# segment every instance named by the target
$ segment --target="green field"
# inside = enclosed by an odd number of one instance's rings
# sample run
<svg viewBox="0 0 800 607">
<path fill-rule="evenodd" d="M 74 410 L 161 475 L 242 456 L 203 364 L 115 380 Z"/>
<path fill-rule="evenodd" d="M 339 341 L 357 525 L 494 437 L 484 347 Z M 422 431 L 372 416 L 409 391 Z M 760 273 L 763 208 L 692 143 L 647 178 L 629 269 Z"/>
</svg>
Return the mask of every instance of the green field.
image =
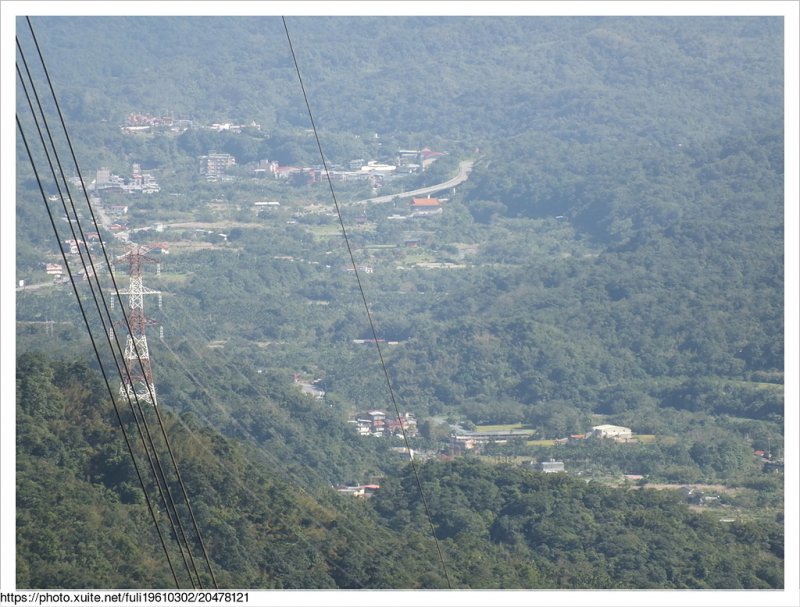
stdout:
<svg viewBox="0 0 800 607">
<path fill-rule="evenodd" d="M 337 225 L 316 225 L 314 226 L 304 226 L 307 231 L 318 238 L 327 238 L 337 236 L 341 234 L 341 228 Z"/>
<path fill-rule="evenodd" d="M 539 439 L 535 440 L 526 441 L 526 445 L 531 446 L 553 446 L 557 443 L 554 439 Z"/>
</svg>

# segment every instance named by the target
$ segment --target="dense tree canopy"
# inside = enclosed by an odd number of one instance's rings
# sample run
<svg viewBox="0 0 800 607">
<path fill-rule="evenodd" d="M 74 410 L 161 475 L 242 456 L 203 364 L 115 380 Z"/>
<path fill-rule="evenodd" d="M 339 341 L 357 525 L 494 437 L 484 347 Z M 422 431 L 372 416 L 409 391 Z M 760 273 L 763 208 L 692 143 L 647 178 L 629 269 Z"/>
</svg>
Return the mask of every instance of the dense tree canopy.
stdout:
<svg viewBox="0 0 800 607">
<path fill-rule="evenodd" d="M 369 160 L 398 164 L 400 149 L 441 152 L 434 164 L 395 178 L 327 183 L 280 18 L 47 17 L 33 19 L 88 184 L 101 166 L 128 178 L 134 162 L 157 176 L 161 190 L 150 194 L 101 191 L 103 208 L 129 207 L 119 218 L 134 242 L 175 245 L 145 282 L 164 293 L 164 309 L 147 308 L 167 330 L 151 347 L 158 395 L 221 580 L 226 587 L 293 588 L 445 588 L 414 476 L 400 454 L 401 438 L 360 437 L 351 422 L 364 410 L 409 411 L 417 417 L 421 434 L 411 445 L 433 453 L 446 445 L 451 426 L 524 425 L 535 438 L 485 446 L 482 457 L 420 463 L 422 482 L 452 579 L 458 588 L 773 588 L 782 586 L 782 474 L 766 474 L 760 458 L 781 454 L 784 434 L 783 24 L 778 17 L 678 18 L 290 17 L 287 21 L 327 163 L 338 169 Z M 60 241 L 54 240 L 24 148 L 18 143 L 17 260 L 19 278 L 42 283 L 17 293 L 18 587 L 143 587 L 171 585 L 104 385 L 88 362 L 92 350 L 70 291 L 43 271 L 71 236 L 61 203 L 53 202 Z M 610 486 L 625 473 L 649 483 L 719 483 L 734 492 L 720 495 L 720 510 L 692 511 L 676 491 Z M 419 216 L 398 193 L 449 180 L 466 160 L 473 164 L 467 182 L 438 192 L 442 213 Z M 622 424 L 648 439 L 624 444 L 596 439 L 563 442 L 599 423 Z M 120 129 L 130 113 L 178 118 L 184 126 L 131 133 Z M 199 161 L 210 152 L 230 153 L 237 161 L 224 180 L 206 181 Z M 490 464 L 494 457 L 518 461 L 562 459 L 569 475 L 543 475 L 521 466 Z M 383 487 L 368 503 L 336 495 L 330 485 L 374 481 Z M 263 160 L 307 168 L 283 181 L 267 173 Z M 302 395 L 291 377 L 317 382 L 326 392 L 324 401 Z M 124 240 L 102 228 L 112 258 L 123 253 Z M 719 521 L 730 507 L 746 510 L 733 524 Z M 378 193 L 395 198 L 385 203 L 353 204 Z M 20 19 L 17 32 L 27 45 L 27 25 Z M 78 281 L 79 295 L 89 301 L 87 282 Z M 31 123 L 18 95 L 24 127 Z"/>
<path fill-rule="evenodd" d="M 457 588 L 763 588 L 781 587 L 782 530 L 779 525 L 722 524 L 703 514 L 691 513 L 675 492 L 613 489 L 560 475 L 546 475 L 516 467 L 491 465 L 469 458 L 451 463 L 428 462 L 421 467 L 421 480 L 451 580 Z M 187 415 L 181 420 L 167 413 L 167 430 L 180 457 L 181 474 L 192 491 L 193 506 L 220 585 L 238 588 L 445 587 L 411 468 L 406 465 L 366 505 L 323 491 L 293 489 L 260 462 L 258 456 Z M 18 361 L 17 570 L 19 587 L 112 588 L 172 586 L 132 465 L 96 373 L 80 363 L 55 362 L 36 354 L 23 354 Z M 715 465 L 715 457 L 726 457 L 723 444 L 717 453 L 702 445 L 694 456 L 702 464 Z"/>
</svg>

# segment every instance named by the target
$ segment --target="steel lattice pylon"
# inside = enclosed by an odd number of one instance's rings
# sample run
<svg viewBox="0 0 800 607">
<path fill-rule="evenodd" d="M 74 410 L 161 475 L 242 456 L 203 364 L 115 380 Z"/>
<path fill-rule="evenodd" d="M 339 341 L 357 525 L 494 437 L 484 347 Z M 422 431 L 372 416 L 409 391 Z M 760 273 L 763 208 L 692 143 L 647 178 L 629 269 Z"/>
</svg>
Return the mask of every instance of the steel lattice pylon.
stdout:
<svg viewBox="0 0 800 607">
<path fill-rule="evenodd" d="M 157 323 L 146 318 L 144 314 L 144 295 L 158 294 L 160 299 L 160 292 L 144 287 L 142 276 L 142 264 L 147 263 L 155 263 L 155 260 L 145 255 L 150 249 L 141 245 L 131 245 L 128 250 L 120 259 L 124 259 L 130 266 L 130 280 L 128 289 L 119 291 L 120 295 L 128 295 L 127 326 L 129 330 L 127 337 L 124 358 L 123 382 L 120 387 L 120 395 L 157 406 L 156 391 L 151 368 L 149 351 L 146 334 L 146 327 Z"/>
</svg>

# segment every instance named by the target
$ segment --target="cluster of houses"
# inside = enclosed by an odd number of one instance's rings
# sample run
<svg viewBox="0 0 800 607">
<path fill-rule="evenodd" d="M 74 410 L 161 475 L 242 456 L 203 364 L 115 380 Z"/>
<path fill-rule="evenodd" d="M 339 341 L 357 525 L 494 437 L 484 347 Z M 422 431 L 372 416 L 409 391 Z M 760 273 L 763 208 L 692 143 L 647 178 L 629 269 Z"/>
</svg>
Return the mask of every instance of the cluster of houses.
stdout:
<svg viewBox="0 0 800 607">
<path fill-rule="evenodd" d="M 515 429 L 496 431 L 472 431 L 466 430 L 457 425 L 451 427 L 450 446 L 452 452 L 463 452 L 479 448 L 483 445 L 493 443 L 502 444 L 518 439 L 527 439 L 532 437 L 535 432 L 535 429 Z M 632 440 L 632 432 L 630 428 L 607 424 L 592 427 L 591 431 L 583 434 L 575 434 L 563 438 L 555 439 L 555 444 L 563 444 L 569 441 L 582 440 L 592 437 L 607 439 L 619 442 L 627 442 Z"/>
<path fill-rule="evenodd" d="M 78 239 L 66 239 L 62 241 L 62 251 L 67 254 L 77 255 L 80 252 L 94 251 L 94 245 L 100 243 L 100 235 L 93 231 L 84 233 L 86 240 Z M 47 276 L 52 276 L 55 282 L 59 282 L 66 279 L 64 266 L 60 263 L 41 262 Z M 82 278 L 83 271 L 81 269 L 77 274 Z"/>
<path fill-rule="evenodd" d="M 360 436 L 389 436 L 402 435 L 404 431 L 407 437 L 412 437 L 417 435 L 417 424 L 416 420 L 412 414 L 407 412 L 397 417 L 387 416 L 385 412 L 378 410 L 372 410 L 358 414 L 355 419 L 348 421 L 355 426 L 357 431 Z"/>
<path fill-rule="evenodd" d="M 451 451 L 455 453 L 476 449 L 483 445 L 491 443 L 503 444 L 516 439 L 525 439 L 530 438 L 534 434 L 535 430 L 531 429 L 522 429 L 498 431 L 472 431 L 466 430 L 458 426 L 453 426 L 450 438 L 450 443 Z"/>
<path fill-rule="evenodd" d="M 193 127 L 217 131 L 228 131 L 238 133 L 245 129 L 261 130 L 261 125 L 252 120 L 249 124 L 236 124 L 229 122 L 221 122 L 208 125 L 195 125 L 194 120 L 177 118 L 168 115 L 164 116 L 147 113 L 133 112 L 128 114 L 120 128 L 124 132 L 130 133 L 145 132 L 156 130 L 168 130 L 174 132 L 181 132 Z"/>
<path fill-rule="evenodd" d="M 263 160 L 256 163 L 253 172 L 256 176 L 270 176 L 275 179 L 284 180 L 291 179 L 298 183 L 314 183 L 330 179 L 337 182 L 360 181 L 367 181 L 375 188 L 382 186 L 386 179 L 398 174 L 407 174 L 425 171 L 429 165 L 447 153 L 425 148 L 419 150 L 403 149 L 397 151 L 392 164 L 381 162 L 376 160 L 354 159 L 345 166 L 333 164 L 327 172 L 324 167 L 281 166 L 275 161 Z M 174 132 L 182 132 L 190 128 L 196 128 L 237 133 L 245 129 L 261 130 L 261 126 L 254 121 L 247 124 L 236 124 L 229 122 L 218 122 L 207 125 L 195 125 L 192 120 L 175 118 L 168 115 L 157 115 L 139 112 L 128 113 L 120 129 L 127 133 L 148 132 L 158 130 L 168 130 Z M 237 161 L 231 154 L 212 152 L 200 157 L 201 172 L 207 181 L 226 180 L 226 170 L 235 165 Z M 116 187 L 124 184 L 111 179 L 108 187 Z"/>
<path fill-rule="evenodd" d="M 162 116 L 145 113 L 134 112 L 127 115 L 120 129 L 125 133 L 133 134 L 142 132 L 163 131 L 168 131 L 176 133 L 181 133 L 191 128 L 201 128 L 219 132 L 226 131 L 238 133 L 245 129 L 261 130 L 261 125 L 252 120 L 249 124 L 236 124 L 228 122 L 213 123 L 209 125 L 196 125 L 191 119 L 181 119 L 170 116 Z"/>
<path fill-rule="evenodd" d="M 193 125 L 193 121 L 186 119 L 177 119 L 171 116 L 161 116 L 145 113 L 132 112 L 127 115 L 125 119 L 124 124 L 120 127 L 123 132 L 133 133 L 138 132 L 144 132 L 159 129 L 165 129 L 178 132 L 188 129 Z"/>
<path fill-rule="evenodd" d="M 365 162 L 362 158 L 351 161 L 348 169 L 335 165 L 327 170 L 323 167 L 318 166 L 312 167 L 282 166 L 276 161 L 261 160 L 252 171 L 257 176 L 269 176 L 278 180 L 290 180 L 296 184 L 312 184 L 325 181 L 329 178 L 334 182 L 353 182 L 364 181 L 369 182 L 372 187 L 381 187 L 387 178 L 395 175 L 398 171 L 398 167 L 372 160 Z"/>
<path fill-rule="evenodd" d="M 400 174 L 408 174 L 425 170 L 431 163 L 447 153 L 437 152 L 426 148 L 422 150 L 400 150 L 393 164 L 360 158 L 351 160 L 346 167 L 341 165 L 332 165 L 328 168 L 321 166 L 305 167 L 289 165 L 280 165 L 277 161 L 265 159 L 256 162 L 251 172 L 257 177 L 270 177 L 277 180 L 291 180 L 294 184 L 303 185 L 324 182 L 329 179 L 334 182 L 369 182 L 373 188 L 382 187 L 387 179 Z M 227 168 L 235 165 L 235 158 L 229 154 L 219 154 L 211 152 L 206 156 L 200 157 L 204 175 L 211 180 L 210 175 L 216 175 L 215 179 L 221 179 Z"/>
<path fill-rule="evenodd" d="M 142 171 L 140 164 L 132 164 L 131 176 L 127 179 L 113 173 L 107 168 L 103 167 L 97 170 L 94 182 L 90 186 L 96 193 L 103 192 L 118 192 L 135 193 L 139 192 L 148 194 L 160 192 L 160 187 L 152 175 Z"/>
<path fill-rule="evenodd" d="M 46 274 L 53 277 L 53 282 L 58 284 L 68 282 L 68 278 L 65 270 L 62 264 L 58 263 L 45 263 L 43 264 Z M 87 277 L 90 278 L 95 275 L 91 266 L 86 269 L 76 269 L 74 272 L 74 279 L 77 281 L 84 281 Z M 20 284 L 20 286 L 24 286 L 24 284 Z"/>
<path fill-rule="evenodd" d="M 100 243 L 100 237 L 98 232 L 93 231 L 84 233 L 86 240 L 66 239 L 62 242 L 62 250 L 66 253 L 75 255 L 82 251 L 90 250 L 94 250 L 94 245 Z"/>
</svg>

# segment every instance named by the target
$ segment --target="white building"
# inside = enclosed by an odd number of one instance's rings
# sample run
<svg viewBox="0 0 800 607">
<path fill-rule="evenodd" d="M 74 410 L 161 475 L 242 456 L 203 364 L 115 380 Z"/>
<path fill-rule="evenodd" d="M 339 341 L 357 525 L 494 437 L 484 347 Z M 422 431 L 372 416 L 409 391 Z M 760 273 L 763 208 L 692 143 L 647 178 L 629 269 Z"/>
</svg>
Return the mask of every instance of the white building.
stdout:
<svg viewBox="0 0 800 607">
<path fill-rule="evenodd" d="M 630 428 L 607 424 L 592 427 L 592 435 L 602 438 L 611 438 L 615 440 L 623 441 L 629 440 L 632 436 L 632 432 Z"/>
<path fill-rule="evenodd" d="M 235 159 L 232 155 L 225 153 L 218 153 L 212 152 L 205 156 L 201 156 L 201 171 L 205 176 L 208 181 L 215 181 L 222 178 L 228 168 L 236 165 Z"/>
<path fill-rule="evenodd" d="M 539 467 L 542 472 L 547 473 L 554 473 L 565 472 L 565 466 L 563 461 L 558 461 L 551 459 L 545 462 L 540 462 Z"/>
</svg>

